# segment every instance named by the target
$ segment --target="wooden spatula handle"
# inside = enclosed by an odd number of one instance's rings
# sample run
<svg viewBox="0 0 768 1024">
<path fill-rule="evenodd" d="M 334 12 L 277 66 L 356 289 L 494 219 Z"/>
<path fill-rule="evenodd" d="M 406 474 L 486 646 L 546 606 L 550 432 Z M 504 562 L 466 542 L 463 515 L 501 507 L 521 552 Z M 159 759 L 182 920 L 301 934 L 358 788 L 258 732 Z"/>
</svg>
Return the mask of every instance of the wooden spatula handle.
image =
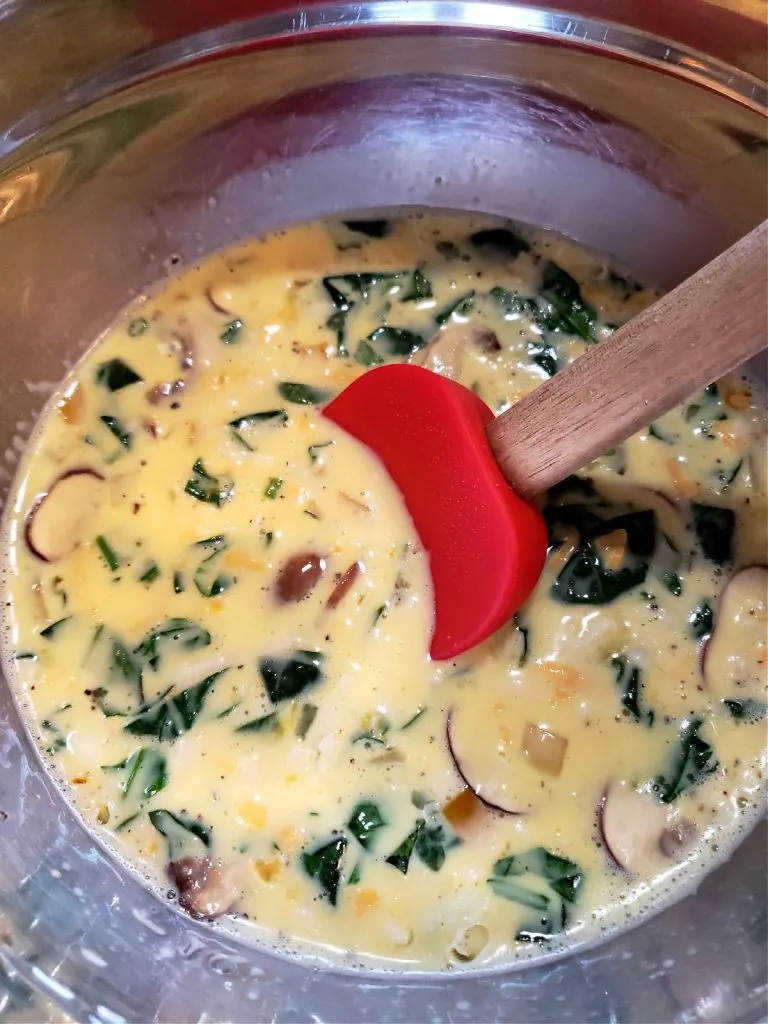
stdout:
<svg viewBox="0 0 768 1024">
<path fill-rule="evenodd" d="M 500 416 L 488 428 L 489 441 L 502 470 L 517 493 L 529 497 L 542 492 L 624 440 L 708 384 L 747 361 L 768 345 L 767 301 L 768 271 L 766 256 L 768 220 L 669 293 Z"/>
</svg>

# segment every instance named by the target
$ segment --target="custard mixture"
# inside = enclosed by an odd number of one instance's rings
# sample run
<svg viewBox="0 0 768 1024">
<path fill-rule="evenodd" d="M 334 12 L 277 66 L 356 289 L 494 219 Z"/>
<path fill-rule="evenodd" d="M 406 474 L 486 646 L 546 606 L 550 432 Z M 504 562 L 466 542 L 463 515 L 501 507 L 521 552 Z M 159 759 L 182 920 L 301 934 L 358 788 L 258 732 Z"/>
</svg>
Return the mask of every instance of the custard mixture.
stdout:
<svg viewBox="0 0 768 1024">
<path fill-rule="evenodd" d="M 486 643 L 449 663 L 429 660 L 432 607 L 428 561 L 398 493 L 373 455 L 321 416 L 324 403 L 367 369 L 394 360 L 412 360 L 461 381 L 500 412 L 654 300 L 655 294 L 575 245 L 489 218 L 417 214 L 403 219 L 320 223 L 292 228 L 213 256 L 134 305 L 83 357 L 52 399 L 25 456 L 6 514 L 7 670 L 39 747 L 92 832 L 195 918 L 233 920 L 258 941 L 368 966 L 433 969 L 499 965 L 599 937 L 685 891 L 753 825 L 762 803 L 766 731 L 766 473 L 764 404 L 743 374 L 721 380 L 540 498 L 551 542 L 544 576 L 522 611 Z"/>
</svg>

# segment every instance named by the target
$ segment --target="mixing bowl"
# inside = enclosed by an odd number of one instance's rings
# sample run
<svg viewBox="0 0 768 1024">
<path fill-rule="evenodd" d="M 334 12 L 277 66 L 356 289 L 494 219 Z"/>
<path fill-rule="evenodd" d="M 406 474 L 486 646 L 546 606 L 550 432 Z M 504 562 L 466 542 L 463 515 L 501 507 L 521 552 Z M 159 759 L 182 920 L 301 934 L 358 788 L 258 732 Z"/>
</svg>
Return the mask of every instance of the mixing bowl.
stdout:
<svg viewBox="0 0 768 1024">
<path fill-rule="evenodd" d="M 48 4 L 0 2 L 0 328 L 4 355 L 0 386 L 0 486 L 5 493 L 32 423 L 55 382 L 130 298 L 204 252 L 291 221 L 344 211 L 420 205 L 498 213 L 561 232 L 617 258 L 644 279 L 670 286 L 765 217 L 766 89 L 753 73 L 765 65 L 759 5 L 689 0 L 673 5 L 571 1 L 567 13 L 513 3 L 389 0 L 326 4 L 244 18 L 256 3 L 132 3 L 127 0 L 52 0 Z M 761 1019 L 766 1000 L 765 830 L 761 827 L 691 896 L 603 945 L 527 968 L 473 976 L 356 974 L 275 958 L 213 928 L 193 923 L 146 890 L 84 830 L 42 768 L 5 685 L 0 688 L 0 1010 L 9 1020 L 336 1020 L 716 1021 Z"/>
</svg>

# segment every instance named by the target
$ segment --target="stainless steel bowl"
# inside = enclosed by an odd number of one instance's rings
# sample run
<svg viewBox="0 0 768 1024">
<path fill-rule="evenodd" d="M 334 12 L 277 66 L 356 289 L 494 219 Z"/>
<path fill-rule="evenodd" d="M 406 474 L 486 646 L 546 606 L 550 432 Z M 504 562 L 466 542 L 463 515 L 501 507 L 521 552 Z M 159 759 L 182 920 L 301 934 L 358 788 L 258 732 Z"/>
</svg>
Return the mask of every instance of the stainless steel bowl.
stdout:
<svg viewBox="0 0 768 1024">
<path fill-rule="evenodd" d="M 169 17 L 176 5 L 109 0 L 0 1 L 0 250 L 0 331 L 4 356 L 0 387 L 0 485 L 6 490 L 30 427 L 52 386 L 120 307 L 175 266 L 232 241 L 294 220 L 367 207 L 425 205 L 501 213 L 565 233 L 621 260 L 643 277 L 671 285 L 766 216 L 766 89 L 747 69 L 760 68 L 764 50 L 759 24 L 725 1 L 681 0 L 675 40 L 658 39 L 644 21 L 664 4 L 611 3 L 611 24 L 598 19 L 601 0 L 572 1 L 568 14 L 513 3 L 394 0 L 325 5 L 235 21 L 227 4 L 178 5 L 220 23 L 190 37 Z M 44 772 L 5 687 L 0 687 L 0 1013 L 13 1021 L 68 1015 L 79 1020 L 419 1020 L 632 1021 L 759 1020 L 766 1007 L 765 829 L 760 829 L 690 897 L 618 938 L 558 961 L 486 976 L 364 975 L 311 967 L 273 957 L 183 917 L 145 890 L 88 836 Z M 709 38 L 708 55 L 689 48 L 694 38 Z"/>
</svg>

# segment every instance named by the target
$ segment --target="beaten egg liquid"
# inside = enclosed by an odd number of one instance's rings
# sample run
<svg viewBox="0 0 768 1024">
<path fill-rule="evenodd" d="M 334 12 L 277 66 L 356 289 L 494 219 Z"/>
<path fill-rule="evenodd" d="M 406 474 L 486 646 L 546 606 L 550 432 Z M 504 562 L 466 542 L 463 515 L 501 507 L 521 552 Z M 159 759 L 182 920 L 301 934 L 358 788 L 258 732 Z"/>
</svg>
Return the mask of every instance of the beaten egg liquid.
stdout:
<svg viewBox="0 0 768 1024">
<path fill-rule="evenodd" d="M 516 621 L 453 663 L 428 658 L 432 613 L 429 564 L 399 495 L 374 457 L 319 414 L 321 404 L 376 362 L 407 357 L 455 377 L 501 411 L 655 298 L 570 243 L 527 231 L 494 239 L 488 219 L 425 215 L 358 229 L 339 223 L 300 226 L 213 256 L 130 309 L 79 362 L 48 406 L 23 462 L 7 515 L 8 672 L 41 749 L 85 822 L 131 864 L 166 891 L 168 865 L 190 864 L 197 883 L 170 867 L 181 905 L 196 916 L 236 915 L 253 938 L 371 965 L 427 968 L 497 965 L 590 939 L 675 896 L 752 825 L 763 794 L 766 621 L 765 577 L 743 569 L 767 561 L 763 408 L 744 379 L 735 374 L 585 469 L 578 484 L 547 497 L 553 542 L 543 577 Z M 571 601 L 565 576 L 584 536 L 562 505 L 587 507 L 601 519 L 652 511 L 652 554 L 631 550 L 631 528 L 605 529 L 592 543 L 598 582 L 608 580 L 610 601 Z M 728 552 L 713 552 L 695 529 L 695 506 L 731 509 L 735 522 Z M 577 293 L 542 287 L 550 262 L 576 284 Z M 70 490 L 63 519 L 52 504 L 63 479 Z M 622 590 L 617 574 L 641 566 L 642 580 Z M 55 534 L 82 504 L 70 537 Z M 72 470 L 94 474 L 72 484 Z"/>
</svg>

